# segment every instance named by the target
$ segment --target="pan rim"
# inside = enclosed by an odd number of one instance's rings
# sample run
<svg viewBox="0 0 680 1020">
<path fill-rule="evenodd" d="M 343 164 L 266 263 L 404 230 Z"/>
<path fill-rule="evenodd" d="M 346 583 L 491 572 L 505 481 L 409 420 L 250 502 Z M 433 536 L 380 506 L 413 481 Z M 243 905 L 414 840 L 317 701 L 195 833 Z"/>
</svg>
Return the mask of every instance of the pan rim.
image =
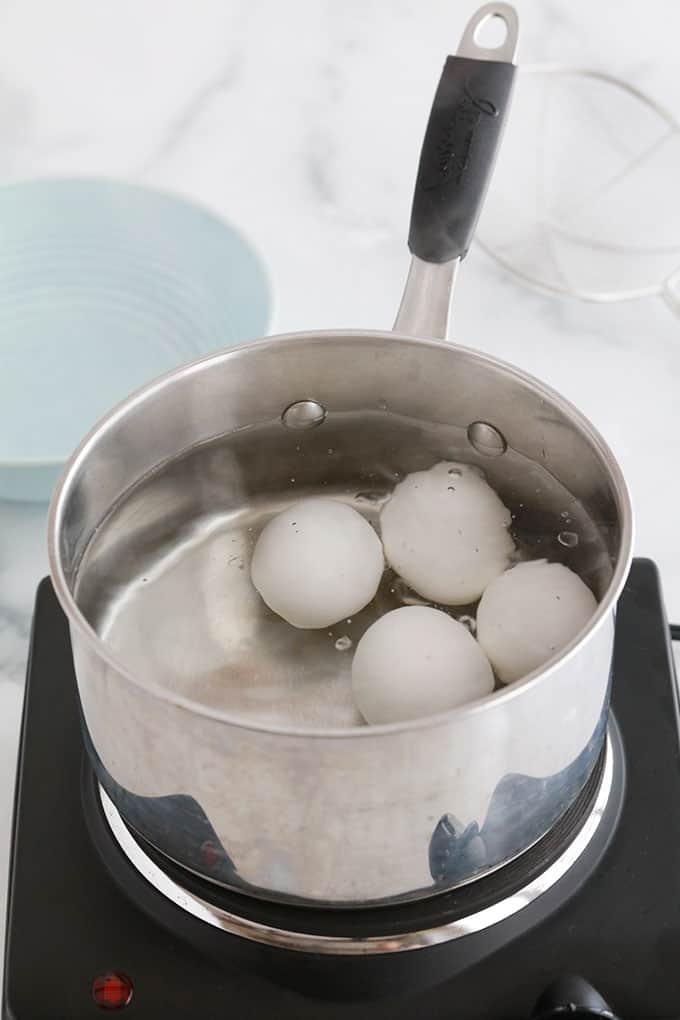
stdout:
<svg viewBox="0 0 680 1020">
<path fill-rule="evenodd" d="M 632 559 L 634 535 L 633 512 L 629 489 L 617 460 L 601 434 L 582 412 L 550 386 L 516 366 L 470 347 L 447 341 L 419 338 L 389 331 L 339 329 L 304 331 L 270 336 L 209 354 L 164 374 L 136 391 L 109 411 L 86 435 L 67 462 L 54 491 L 48 514 L 48 561 L 53 587 L 70 626 L 95 654 L 130 685 L 178 709 L 228 727 L 286 738 L 331 740 L 366 739 L 391 736 L 418 730 L 431 730 L 504 705 L 529 693 L 580 652 L 589 639 L 608 622 L 627 578 Z M 444 349 L 502 371 L 524 385 L 535 389 L 576 424 L 608 469 L 616 501 L 621 530 L 619 549 L 611 580 L 593 616 L 565 648 L 540 667 L 513 684 L 445 712 L 396 723 L 336 728 L 323 727 L 309 728 L 260 723 L 203 705 L 136 676 L 124 665 L 84 617 L 66 581 L 59 550 L 63 514 L 75 476 L 102 434 L 117 424 L 130 410 L 187 375 L 206 370 L 207 366 L 234 360 L 250 350 L 281 349 L 281 345 L 305 345 L 318 339 L 345 341 L 360 344 L 370 339 L 410 346 L 417 350 Z"/>
</svg>

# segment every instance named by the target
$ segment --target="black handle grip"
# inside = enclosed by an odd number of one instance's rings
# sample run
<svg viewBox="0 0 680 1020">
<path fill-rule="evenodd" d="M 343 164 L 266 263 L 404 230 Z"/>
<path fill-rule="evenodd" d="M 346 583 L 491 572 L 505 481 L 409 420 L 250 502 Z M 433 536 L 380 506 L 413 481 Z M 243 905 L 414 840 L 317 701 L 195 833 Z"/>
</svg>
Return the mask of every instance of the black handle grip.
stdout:
<svg viewBox="0 0 680 1020">
<path fill-rule="evenodd" d="M 447 58 L 434 100 L 422 148 L 413 202 L 408 244 L 410 251 L 424 261 L 438 263 L 465 255 L 470 245 L 492 172 L 510 98 L 516 67 L 511 63 L 455 56 Z"/>
</svg>

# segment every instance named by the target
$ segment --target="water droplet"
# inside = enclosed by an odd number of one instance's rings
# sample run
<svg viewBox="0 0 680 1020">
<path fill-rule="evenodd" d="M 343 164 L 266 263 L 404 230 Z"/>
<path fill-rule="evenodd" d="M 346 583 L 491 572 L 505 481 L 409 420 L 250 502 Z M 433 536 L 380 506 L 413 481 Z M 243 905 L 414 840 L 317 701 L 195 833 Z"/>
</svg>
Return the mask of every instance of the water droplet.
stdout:
<svg viewBox="0 0 680 1020">
<path fill-rule="evenodd" d="M 333 636 L 333 632 L 332 630 L 328 632 L 328 636 L 331 637 Z"/>
<path fill-rule="evenodd" d="M 560 531 L 557 537 L 558 542 L 562 545 L 568 548 L 573 548 L 577 546 L 579 542 L 579 537 L 575 532 L 567 531 Z"/>
<path fill-rule="evenodd" d="M 238 556 L 232 556 L 228 561 L 228 565 L 238 564 L 242 570 L 243 564 L 242 557 Z"/>
<path fill-rule="evenodd" d="M 346 622 L 348 623 L 346 624 L 352 624 L 352 618 L 347 618 Z"/>
<path fill-rule="evenodd" d="M 248 532 L 252 532 L 253 531 L 253 527 L 251 526 L 250 525 L 247 529 Z"/>
<path fill-rule="evenodd" d="M 451 492 L 455 492 L 455 487 L 451 486 L 448 486 L 448 491 Z"/>
<path fill-rule="evenodd" d="M 352 640 L 349 636 L 345 635 L 338 638 L 335 642 L 335 646 L 336 650 L 341 651 L 345 651 L 351 648 L 353 644 Z"/>
<path fill-rule="evenodd" d="M 386 401 L 384 400 L 379 400 L 377 405 L 380 411 L 385 411 L 388 409 L 388 405 Z"/>
<path fill-rule="evenodd" d="M 458 478 L 462 477 L 462 472 L 460 469 L 456 468 L 449 468 L 448 470 L 448 474 L 453 477 L 458 477 Z"/>
<path fill-rule="evenodd" d="M 295 448 L 296 452 L 300 452 L 301 451 L 301 447 L 298 443 Z"/>
<path fill-rule="evenodd" d="M 458 618 L 458 622 L 467 628 L 470 633 L 474 636 L 476 633 L 476 621 L 473 616 L 467 615 L 463 615 Z"/>
<path fill-rule="evenodd" d="M 565 510 L 561 511 L 560 515 L 563 519 L 568 520 L 570 516 L 570 514 L 568 510 Z"/>
<path fill-rule="evenodd" d="M 328 455 L 332 455 L 334 452 L 333 448 L 328 448 Z"/>
<path fill-rule="evenodd" d="M 294 484 L 295 484 L 296 479 L 293 477 L 291 477 L 290 480 L 291 483 Z"/>
</svg>

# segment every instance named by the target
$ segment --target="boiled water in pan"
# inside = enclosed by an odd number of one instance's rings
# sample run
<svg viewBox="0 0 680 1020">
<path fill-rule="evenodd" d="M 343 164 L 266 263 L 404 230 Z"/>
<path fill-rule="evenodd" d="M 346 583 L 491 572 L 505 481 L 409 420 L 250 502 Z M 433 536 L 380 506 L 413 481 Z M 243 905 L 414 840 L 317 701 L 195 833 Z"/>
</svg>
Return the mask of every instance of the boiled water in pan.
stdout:
<svg viewBox="0 0 680 1020">
<path fill-rule="evenodd" d="M 350 677 L 353 649 L 372 621 L 399 605 L 428 604 L 387 568 L 375 598 L 360 613 L 321 630 L 298 630 L 269 610 L 251 584 L 249 564 L 256 538 L 271 516 L 302 497 L 323 495 L 347 502 L 377 527 L 380 509 L 398 482 L 409 472 L 427 469 L 443 459 L 478 465 L 510 511 L 518 558 L 558 560 L 577 572 L 599 599 L 613 572 L 606 526 L 597 528 L 585 510 L 542 464 L 532 462 L 511 449 L 494 458 L 479 453 L 469 441 L 466 429 L 400 418 L 386 409 L 360 415 L 331 415 L 321 427 L 301 432 L 284 429 L 280 421 L 250 427 L 193 448 L 149 475 L 122 499 L 97 531 L 79 567 L 77 599 L 89 621 L 133 674 L 199 703 L 255 724 L 305 728 L 339 728 L 364 724 L 353 702 Z M 446 609 L 464 622 L 474 615 L 474 605 Z"/>
</svg>

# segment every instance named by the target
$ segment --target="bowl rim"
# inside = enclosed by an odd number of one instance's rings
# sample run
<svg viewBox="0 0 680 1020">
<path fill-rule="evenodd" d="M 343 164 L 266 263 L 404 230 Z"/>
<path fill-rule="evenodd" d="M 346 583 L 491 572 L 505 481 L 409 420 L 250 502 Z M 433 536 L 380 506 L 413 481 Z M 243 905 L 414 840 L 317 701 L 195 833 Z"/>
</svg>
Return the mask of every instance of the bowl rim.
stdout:
<svg viewBox="0 0 680 1020">
<path fill-rule="evenodd" d="M 200 213 L 212 220 L 216 226 L 224 228 L 251 257 L 258 270 L 263 285 L 262 302 L 264 308 L 262 336 L 269 334 L 278 311 L 278 302 L 271 269 L 259 246 L 226 216 L 200 199 L 170 188 L 152 186 L 142 182 L 97 175 L 66 175 L 37 176 L 20 180 L 9 180 L 0 184 L 0 200 L 10 192 L 22 192 L 37 188 L 74 190 L 86 186 L 94 190 L 126 192 L 143 197 L 159 198 L 174 206 L 183 206 L 186 210 Z M 0 455 L 0 471 L 33 471 L 62 468 L 69 460 L 72 452 L 67 451 L 54 455 L 14 456 Z M 233 347 L 220 345 L 218 340 L 215 346 L 201 354 L 200 359 Z M 45 493 L 45 500 L 50 499 L 50 493 Z M 197 359 L 192 358 L 186 365 Z"/>
</svg>

